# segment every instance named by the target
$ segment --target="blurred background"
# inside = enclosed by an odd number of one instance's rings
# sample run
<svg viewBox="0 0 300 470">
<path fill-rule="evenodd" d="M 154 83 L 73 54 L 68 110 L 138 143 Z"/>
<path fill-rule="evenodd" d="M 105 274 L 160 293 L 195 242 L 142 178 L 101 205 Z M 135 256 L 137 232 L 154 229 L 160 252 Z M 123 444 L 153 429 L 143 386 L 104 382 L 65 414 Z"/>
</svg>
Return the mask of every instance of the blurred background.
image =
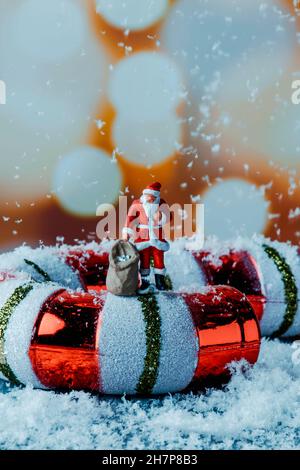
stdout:
<svg viewBox="0 0 300 470">
<path fill-rule="evenodd" d="M 0 0 L 0 77 L 7 85 L 7 104 L 0 107 L 0 249 L 4 250 L 20 244 L 55 243 L 57 239 L 71 243 L 75 240 L 91 240 L 96 238 L 96 207 L 102 203 L 117 203 L 118 195 L 139 196 L 145 184 L 158 179 L 163 185 L 163 197 L 170 203 L 205 203 L 205 233 L 223 238 L 261 233 L 283 241 L 290 240 L 298 244 L 300 239 L 300 107 L 291 103 L 291 82 L 300 77 L 300 1 L 291 0 Z"/>
</svg>

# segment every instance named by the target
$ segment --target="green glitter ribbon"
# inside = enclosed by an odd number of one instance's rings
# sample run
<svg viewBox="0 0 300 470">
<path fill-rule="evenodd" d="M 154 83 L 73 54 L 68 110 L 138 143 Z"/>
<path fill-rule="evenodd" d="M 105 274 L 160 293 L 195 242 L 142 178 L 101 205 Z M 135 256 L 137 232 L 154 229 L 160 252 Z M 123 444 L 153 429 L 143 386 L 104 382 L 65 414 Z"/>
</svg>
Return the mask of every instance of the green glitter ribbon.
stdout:
<svg viewBox="0 0 300 470">
<path fill-rule="evenodd" d="M 34 268 L 36 272 L 42 276 L 46 282 L 51 282 L 51 278 L 49 276 L 42 268 L 32 261 L 27 259 L 24 259 L 24 262 L 28 265 Z"/>
<path fill-rule="evenodd" d="M 10 318 L 14 310 L 26 297 L 32 290 L 34 286 L 32 283 L 29 283 L 24 285 L 17 287 L 13 293 L 0 310 L 0 371 L 8 380 L 17 385 L 22 385 L 17 378 L 10 367 L 7 362 L 6 357 L 4 350 L 4 337 L 7 327 Z"/>
<path fill-rule="evenodd" d="M 262 245 L 265 251 L 269 258 L 273 260 L 281 276 L 284 286 L 285 294 L 286 310 L 283 321 L 281 325 L 278 330 L 271 335 L 271 338 L 275 338 L 280 336 L 287 332 L 287 331 L 292 325 L 296 315 L 298 307 L 298 290 L 295 277 L 292 271 L 285 258 L 281 256 L 279 252 L 274 248 L 267 245 Z"/>
<path fill-rule="evenodd" d="M 144 369 L 141 375 L 136 390 L 138 394 L 149 395 L 152 391 L 157 379 L 159 366 L 161 342 L 161 322 L 159 308 L 155 294 L 151 293 L 152 294 L 142 295 L 137 298 L 142 303 L 142 312 L 143 312 L 146 325 L 146 354 L 144 364 Z"/>
</svg>

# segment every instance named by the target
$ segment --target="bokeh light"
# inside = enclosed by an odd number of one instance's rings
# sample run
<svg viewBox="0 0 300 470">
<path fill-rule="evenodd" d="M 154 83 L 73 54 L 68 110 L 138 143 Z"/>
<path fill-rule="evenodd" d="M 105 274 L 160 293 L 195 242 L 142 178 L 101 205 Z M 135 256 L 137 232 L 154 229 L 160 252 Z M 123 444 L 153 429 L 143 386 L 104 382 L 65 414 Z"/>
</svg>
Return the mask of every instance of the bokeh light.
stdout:
<svg viewBox="0 0 300 470">
<path fill-rule="evenodd" d="M 171 203 L 206 202 L 206 234 L 214 233 L 224 238 L 239 233 L 263 232 L 270 237 L 298 242 L 300 238 L 299 200 L 300 196 L 300 122 L 299 106 L 291 104 L 291 82 L 299 76 L 300 30 L 298 0 L 52 0 L 2 0 L 0 22 L 0 79 L 6 83 L 7 103 L 0 107 L 0 153 L 2 157 L 0 179 L 0 230 L 2 247 L 37 242 L 54 243 L 58 234 L 70 242 L 75 238 L 95 239 L 96 204 L 115 203 L 119 192 L 136 198 L 150 181 L 161 180 L 164 198 Z"/>
<path fill-rule="evenodd" d="M 260 139 L 255 138 L 256 133 L 268 132 L 269 120 L 260 121 L 261 113 L 265 113 L 270 119 L 274 109 L 280 104 L 276 100 L 276 86 L 293 62 L 293 53 L 297 47 L 295 18 L 290 14 L 279 0 L 269 0 L 263 3 L 259 0 L 246 0 L 239 2 L 232 0 L 182 0 L 176 2 L 167 20 L 163 33 L 163 43 L 173 59 L 183 68 L 188 84 L 188 88 L 193 98 L 188 113 L 194 117 L 189 128 L 198 142 L 209 140 L 212 149 L 216 143 L 222 143 L 221 155 L 230 148 L 234 149 L 234 155 L 241 155 L 248 149 L 260 152 Z M 272 158 L 272 152 L 264 144 L 265 155 L 260 155 L 261 158 Z M 267 92 L 272 87 L 272 99 Z M 286 100 L 291 97 L 287 93 Z"/>
<path fill-rule="evenodd" d="M 178 69 L 174 61 L 164 54 L 155 52 L 141 52 L 123 60 L 116 65 L 111 77 L 109 87 L 109 97 L 118 112 L 126 113 L 131 119 L 136 118 L 141 118 L 156 119 L 165 115 L 176 109 L 180 101 L 183 87 L 182 80 Z"/>
<path fill-rule="evenodd" d="M 125 114 L 119 114 L 114 124 L 113 133 L 113 138 L 118 150 L 122 156 L 131 162 L 148 167 L 159 163 L 168 157 L 173 155 L 180 146 L 181 138 L 181 127 L 179 119 L 175 114 L 166 115 L 162 121 L 159 115 L 156 120 L 139 119 L 135 121 L 131 119 Z"/>
<path fill-rule="evenodd" d="M 93 147 L 85 146 L 77 149 L 61 158 L 55 170 L 53 181 L 53 190 L 62 206 L 69 211 L 82 216 L 95 216 L 97 207 L 103 203 L 114 203 L 118 197 L 121 186 L 122 178 L 117 163 L 111 159 L 109 155 L 102 151 Z"/>
<path fill-rule="evenodd" d="M 68 59 L 76 54 L 84 44 L 86 38 L 89 34 L 89 29 L 85 11 L 81 8 L 80 3 L 69 0 L 52 0 L 49 2 L 42 2 L 39 0 L 26 0 L 20 4 L 13 17 L 11 27 L 14 32 L 13 39 L 20 50 L 28 56 L 43 62 L 62 60 Z"/>
<path fill-rule="evenodd" d="M 121 29 L 129 29 L 135 31 L 141 30 L 147 28 L 157 21 L 161 19 L 166 12 L 168 5 L 168 0 L 96 0 L 97 12 L 102 15 L 105 19 L 107 21 L 114 26 Z"/>
<path fill-rule="evenodd" d="M 206 235 L 216 235 L 220 238 L 225 240 L 229 238 L 233 238 L 239 235 L 247 236 L 251 236 L 256 233 L 260 233 L 264 228 L 267 221 L 268 209 L 268 204 L 261 189 L 257 188 L 252 184 L 246 181 L 238 179 L 228 179 L 215 185 L 206 192 L 203 199 L 205 207 L 205 229 Z"/>
<path fill-rule="evenodd" d="M 1 130 L 0 151 L 2 155 L 9 155 L 9 158 L 3 158 L 0 177 L 0 191 L 5 194 L 5 201 L 14 201 L 18 199 L 30 201 L 49 193 L 52 174 L 58 157 L 84 142 L 94 113 L 104 99 L 104 90 L 107 72 L 106 58 L 103 50 L 89 30 L 89 20 L 83 2 L 61 1 L 48 2 L 44 5 L 35 0 L 23 2 L 15 1 L 0 14 L 0 44 L 6 44 L 0 50 L 1 76 L 8 85 L 8 99 L 6 105 L 0 107 Z"/>
</svg>

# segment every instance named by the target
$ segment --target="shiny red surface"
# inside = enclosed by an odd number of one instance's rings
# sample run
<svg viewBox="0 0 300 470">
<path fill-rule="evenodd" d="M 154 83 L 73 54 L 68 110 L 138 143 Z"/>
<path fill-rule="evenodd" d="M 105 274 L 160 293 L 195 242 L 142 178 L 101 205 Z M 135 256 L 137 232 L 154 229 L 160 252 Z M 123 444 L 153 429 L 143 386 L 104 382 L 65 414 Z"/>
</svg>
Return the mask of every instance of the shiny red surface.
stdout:
<svg viewBox="0 0 300 470">
<path fill-rule="evenodd" d="M 100 313 L 104 305 L 106 296 L 98 296 L 87 293 L 78 293 L 72 294 L 63 290 L 48 299 L 42 308 L 35 323 L 29 354 L 34 372 L 44 386 L 54 389 L 66 389 L 101 391 L 101 370 L 98 339 L 101 326 Z M 198 363 L 193 383 L 197 385 L 202 384 L 204 379 L 211 377 L 220 377 L 227 374 L 227 364 L 234 360 L 245 359 L 251 363 L 255 363 L 259 354 L 260 336 L 258 323 L 252 308 L 246 297 L 237 290 L 227 286 L 209 287 L 202 293 L 192 294 L 178 294 L 170 293 L 170 295 L 182 295 L 191 312 L 199 345 Z"/>
<path fill-rule="evenodd" d="M 79 272 L 82 284 L 86 290 L 97 291 L 106 290 L 106 278 L 109 265 L 109 253 L 107 252 L 97 253 L 92 250 L 86 250 L 74 249 L 69 252 L 66 258 L 66 263 Z"/>
<path fill-rule="evenodd" d="M 49 299 L 41 310 L 34 327 L 32 342 L 30 347 L 29 354 L 34 371 L 42 384 L 47 387 L 56 389 L 99 390 L 100 384 L 99 357 L 97 339 L 97 332 L 100 327 L 99 320 L 99 314 L 103 305 L 102 299 L 87 293 L 71 294 L 65 290 Z"/>
<path fill-rule="evenodd" d="M 230 252 L 229 254 L 219 257 L 216 263 L 214 256 L 212 256 L 206 252 L 202 252 L 194 253 L 195 258 L 202 263 L 209 278 L 209 283 L 216 285 L 228 285 L 237 289 L 247 295 L 263 295 L 258 266 L 254 258 L 247 251 L 239 251 L 235 252 Z"/>
<path fill-rule="evenodd" d="M 252 306 L 259 321 L 262 319 L 266 302 L 263 292 L 259 270 L 256 260 L 246 251 L 232 251 L 226 255 L 222 256 L 216 260 L 213 255 L 205 251 L 201 252 L 194 252 L 194 257 L 204 270 L 209 284 L 214 285 L 227 285 L 235 288 L 244 294 L 246 294 L 248 299 Z"/>
<path fill-rule="evenodd" d="M 253 257 L 245 251 L 239 252 L 232 252 L 225 256 L 220 257 L 219 263 L 215 264 L 212 260 L 211 255 L 207 252 L 193 252 L 193 257 L 205 273 L 208 285 L 226 285 L 234 287 L 246 294 L 255 312 L 258 319 L 261 320 L 263 315 L 266 301 L 262 291 L 259 273 L 259 269 Z M 74 249 L 69 252 L 65 262 L 79 272 L 82 284 L 87 291 L 100 293 L 106 290 L 106 278 L 109 265 L 109 252 L 96 253 L 92 250 L 86 250 Z"/>
<path fill-rule="evenodd" d="M 251 364 L 255 363 L 258 357 L 260 345 L 260 332 L 258 322 L 252 307 L 246 297 L 237 290 L 227 286 L 211 287 L 206 293 L 188 294 L 183 295 L 186 303 L 191 311 L 199 343 L 198 363 L 194 378 L 194 384 L 213 376 L 218 377 L 227 373 L 227 367 L 228 363 L 244 358 Z"/>
</svg>

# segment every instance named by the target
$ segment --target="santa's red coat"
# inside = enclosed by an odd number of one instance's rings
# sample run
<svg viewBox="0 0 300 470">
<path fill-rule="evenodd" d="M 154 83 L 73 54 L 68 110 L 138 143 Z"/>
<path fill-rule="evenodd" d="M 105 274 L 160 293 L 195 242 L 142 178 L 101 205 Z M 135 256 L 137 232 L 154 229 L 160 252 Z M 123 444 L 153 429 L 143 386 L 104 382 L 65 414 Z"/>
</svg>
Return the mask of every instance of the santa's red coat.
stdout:
<svg viewBox="0 0 300 470">
<path fill-rule="evenodd" d="M 166 251 L 169 249 L 169 245 L 164 236 L 163 225 L 169 221 L 170 215 L 168 206 L 162 198 L 158 204 L 147 205 L 143 203 L 140 198 L 136 200 L 134 200 L 129 210 L 123 232 L 127 233 L 130 235 L 139 251 L 143 250 L 149 247 L 154 247 L 162 251 Z"/>
</svg>

